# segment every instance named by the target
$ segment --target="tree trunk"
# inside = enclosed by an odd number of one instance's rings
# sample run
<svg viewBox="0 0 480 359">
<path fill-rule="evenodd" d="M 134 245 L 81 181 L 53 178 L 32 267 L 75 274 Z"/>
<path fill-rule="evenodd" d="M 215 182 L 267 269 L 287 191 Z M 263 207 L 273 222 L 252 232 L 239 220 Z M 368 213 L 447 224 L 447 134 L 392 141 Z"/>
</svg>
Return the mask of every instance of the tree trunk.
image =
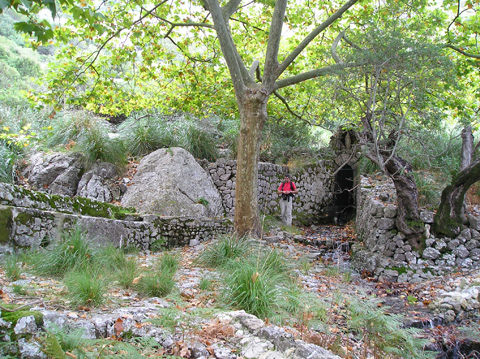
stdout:
<svg viewBox="0 0 480 359">
<path fill-rule="evenodd" d="M 399 231 L 406 235 L 407 240 L 412 247 L 418 249 L 422 248 L 423 228 L 423 224 L 420 219 L 418 204 L 418 190 L 415 181 L 411 175 L 410 167 L 407 162 L 394 155 L 385 165 L 386 172 L 392 179 L 396 188 L 397 198 L 397 210 L 396 225 Z"/>
<path fill-rule="evenodd" d="M 472 161 L 473 156 L 474 152 L 473 145 L 474 138 L 472 132 L 472 127 L 470 126 L 466 126 L 462 131 L 461 135 L 462 139 L 462 145 L 461 160 L 460 171 L 463 171 Z"/>
<path fill-rule="evenodd" d="M 480 159 L 476 159 L 456 176 L 452 181 L 452 183 L 443 190 L 440 204 L 434 219 L 433 232 L 438 235 L 443 235 L 452 238 L 457 236 L 468 222 L 465 215 L 464 204 L 465 195 L 469 188 L 476 182 L 480 180 Z"/>
<path fill-rule="evenodd" d="M 265 90 L 260 87 L 258 88 L 248 88 L 245 90 L 242 98 L 238 100 L 240 113 L 241 123 L 238 144 L 235 198 L 234 225 L 236 233 L 240 236 L 251 235 L 258 238 L 262 236 L 262 227 L 260 221 L 258 201 L 258 169 L 260 142 L 261 131 L 267 118 L 267 112 L 266 107 L 269 95 Z"/>
</svg>

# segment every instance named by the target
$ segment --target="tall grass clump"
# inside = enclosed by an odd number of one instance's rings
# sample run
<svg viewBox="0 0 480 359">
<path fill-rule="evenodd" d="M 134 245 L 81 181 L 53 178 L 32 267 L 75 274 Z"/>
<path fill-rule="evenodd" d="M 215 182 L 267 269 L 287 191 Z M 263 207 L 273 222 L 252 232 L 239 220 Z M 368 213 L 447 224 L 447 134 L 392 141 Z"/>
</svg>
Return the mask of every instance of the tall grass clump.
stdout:
<svg viewBox="0 0 480 359">
<path fill-rule="evenodd" d="M 133 282 L 139 273 L 137 263 L 134 257 L 127 257 L 124 251 L 111 245 L 108 245 L 98 250 L 98 254 L 95 257 L 95 266 L 103 269 L 112 276 L 112 280 L 116 280 L 121 287 L 128 289 L 134 286 Z"/>
<path fill-rule="evenodd" d="M 239 238 L 234 234 L 226 235 L 222 237 L 216 242 L 207 247 L 199 256 L 196 261 L 200 265 L 214 268 L 223 266 L 228 262 L 237 258 L 243 257 L 249 251 L 249 246 L 245 238 Z"/>
<path fill-rule="evenodd" d="M 18 158 L 17 151 L 11 148 L 4 143 L 0 142 L 0 182 L 13 183 L 15 176 L 16 162 Z"/>
<path fill-rule="evenodd" d="M 119 126 L 119 130 L 118 132 L 122 141 L 124 142 L 126 151 L 136 157 L 141 157 L 161 148 L 166 148 L 176 145 L 173 134 L 173 131 L 168 128 L 168 124 L 163 118 L 156 115 L 147 116 L 149 115 L 137 119 L 134 115 L 130 117 Z"/>
<path fill-rule="evenodd" d="M 45 142 L 47 147 L 56 149 L 60 147 L 64 149 L 75 151 L 83 154 L 87 167 L 94 163 L 97 160 L 108 162 L 121 166 L 126 163 L 126 157 L 122 141 L 111 135 L 113 128 L 106 120 L 96 117 L 84 111 L 70 111 L 59 115 L 54 119 L 51 125 L 53 129 L 50 136 Z"/>
<path fill-rule="evenodd" d="M 194 123 L 190 123 L 188 127 L 185 134 L 186 135 L 184 149 L 188 151 L 196 158 L 206 159 L 210 161 L 215 161 L 218 156 L 217 146 L 217 142 L 213 133 L 204 128 Z"/>
<path fill-rule="evenodd" d="M 47 249 L 42 249 L 32 256 L 34 270 L 40 274 L 60 278 L 64 277 L 66 273 L 75 268 L 82 268 L 91 267 L 94 255 L 94 251 L 86 234 L 77 226 L 70 232 L 64 232 L 60 240 L 54 243 Z"/>
<path fill-rule="evenodd" d="M 218 128 L 222 135 L 219 144 L 224 150 L 228 150 L 227 157 L 234 159 L 237 157 L 238 147 L 237 149 L 238 143 L 238 138 L 240 126 L 239 120 L 235 119 L 225 119 L 219 122 Z"/>
<path fill-rule="evenodd" d="M 133 283 L 135 278 L 136 278 L 138 273 L 138 269 L 137 264 L 134 258 L 128 258 L 125 263 L 123 267 L 119 269 L 116 275 L 116 278 L 119 284 L 124 288 L 128 289 L 134 287 Z"/>
<path fill-rule="evenodd" d="M 91 307 L 97 307 L 104 302 L 104 295 L 106 292 L 106 282 L 107 278 L 100 273 L 101 269 L 99 268 L 94 269 L 90 268 L 77 268 L 66 274 L 64 282 L 68 290 L 68 295 L 73 305 L 81 306 L 80 305 Z"/>
<path fill-rule="evenodd" d="M 18 262 L 19 258 L 16 254 L 9 254 L 5 256 L 5 261 L 3 265 L 7 278 L 11 280 L 12 281 L 16 281 L 20 279 L 21 273 L 21 268 Z"/>
<path fill-rule="evenodd" d="M 287 271 L 288 266 L 285 263 L 285 259 L 279 255 L 277 251 L 271 251 L 267 253 L 260 252 L 256 255 L 249 256 L 241 259 L 229 261 L 225 267 L 228 272 L 225 276 L 224 280 L 225 288 L 223 292 L 224 301 L 229 305 L 243 310 L 260 318 L 265 318 L 273 316 L 280 308 L 280 301 L 284 296 L 286 290 L 292 278 L 291 276 L 292 272 Z"/>
<path fill-rule="evenodd" d="M 179 261 L 178 257 L 169 253 L 164 253 L 156 264 L 154 269 L 147 275 L 142 276 L 139 280 L 137 287 L 140 293 L 146 296 L 153 297 L 163 297 L 171 293 L 175 285 L 174 277 L 179 265 Z"/>
</svg>

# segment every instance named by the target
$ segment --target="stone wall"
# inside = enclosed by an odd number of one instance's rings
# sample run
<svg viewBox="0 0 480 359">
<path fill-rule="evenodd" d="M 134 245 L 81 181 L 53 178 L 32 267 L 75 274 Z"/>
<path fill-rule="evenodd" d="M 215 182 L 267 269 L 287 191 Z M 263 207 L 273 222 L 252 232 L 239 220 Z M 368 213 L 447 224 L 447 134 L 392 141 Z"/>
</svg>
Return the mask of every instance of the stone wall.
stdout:
<svg viewBox="0 0 480 359">
<path fill-rule="evenodd" d="M 327 165 L 325 161 L 321 161 L 316 164 L 308 166 L 299 171 L 294 170 L 290 172 L 288 167 L 267 163 L 259 163 L 258 172 L 258 198 L 260 211 L 266 214 L 270 214 L 279 212 L 277 189 L 287 172 L 292 175 L 292 181 L 297 185 L 299 192 L 295 197 L 293 211 L 294 217 L 303 223 L 314 222 L 328 214 L 329 206 L 333 198 L 334 178 L 328 175 L 326 168 Z M 236 161 L 220 159 L 216 162 L 203 165 L 212 178 L 221 195 L 227 216 L 232 216 L 234 211 L 235 183 L 236 179 Z"/>
<path fill-rule="evenodd" d="M 451 271 L 457 268 L 470 268 L 480 266 L 480 220 L 475 216 L 469 213 L 470 227 L 466 229 L 456 238 L 452 239 L 443 237 L 437 239 L 430 231 L 434 216 L 433 212 L 425 210 L 421 212 L 421 218 L 424 223 L 424 248 L 417 250 L 413 249 L 407 242 L 404 235 L 398 232 L 395 224 L 397 211 L 395 188 L 391 180 L 382 175 L 367 177 L 361 176 L 357 190 L 357 203 L 356 234 L 363 244 L 354 246 L 353 264 L 358 270 L 370 272 L 379 280 L 406 282 L 419 282 Z"/>
<path fill-rule="evenodd" d="M 0 182 L 0 244 L 4 250 L 11 245 L 22 247 L 36 247 L 47 244 L 51 240 L 59 237 L 62 231 L 69 230 L 78 225 L 98 242 L 111 243 L 118 246 L 125 246 L 132 245 L 142 249 L 148 249 L 152 243 L 158 240 L 164 241 L 166 246 L 181 246 L 190 244 L 195 241 L 201 241 L 209 239 L 219 233 L 227 233 L 232 231 L 232 224 L 230 220 L 223 218 L 162 217 L 155 215 L 140 215 L 132 213 L 124 212 L 124 208 L 78 197 L 72 198 L 29 191 L 21 187 L 7 184 Z"/>
<path fill-rule="evenodd" d="M 107 203 L 80 197 L 71 197 L 31 191 L 19 186 L 0 183 L 0 245 L 11 244 L 23 247 L 37 247 L 59 236 L 62 230 L 70 229 L 77 223 L 99 241 L 105 241 L 120 245 L 134 245 L 140 248 L 147 249 L 151 243 L 162 237 L 169 245 L 180 246 L 210 238 L 217 233 L 226 233 L 233 230 L 232 222 L 227 217 L 233 216 L 236 173 L 236 161 L 229 161 L 221 159 L 215 163 L 206 163 L 202 164 L 212 178 L 221 195 L 227 218 L 167 217 L 154 215 L 137 215 L 134 208 L 124 208 Z M 293 210 L 294 222 L 302 224 L 316 223 L 328 215 L 333 196 L 334 178 L 328 175 L 325 161 L 321 161 L 316 164 L 308 166 L 298 171 L 289 171 L 289 167 L 259 162 L 259 176 L 258 185 L 259 207 L 263 213 L 270 214 L 279 212 L 277 189 L 285 174 L 290 173 L 300 192 L 295 196 Z"/>
</svg>

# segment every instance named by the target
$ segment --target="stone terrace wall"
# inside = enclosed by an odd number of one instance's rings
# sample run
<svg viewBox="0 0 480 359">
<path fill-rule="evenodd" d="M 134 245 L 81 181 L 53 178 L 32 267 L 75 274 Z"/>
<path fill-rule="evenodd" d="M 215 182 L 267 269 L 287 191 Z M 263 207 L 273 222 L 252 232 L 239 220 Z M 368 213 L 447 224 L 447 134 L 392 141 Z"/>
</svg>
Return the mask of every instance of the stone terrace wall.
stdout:
<svg viewBox="0 0 480 359">
<path fill-rule="evenodd" d="M 384 176 L 379 175 L 370 177 L 361 177 L 357 191 L 357 206 L 356 229 L 358 238 L 362 240 L 364 244 L 354 246 L 353 264 L 359 270 L 373 273 L 376 278 L 392 282 L 418 282 L 453 270 L 458 267 L 465 268 L 480 267 L 480 220 L 469 214 L 470 228 L 465 229 L 456 239 L 444 238 L 436 238 L 430 231 L 434 216 L 434 212 L 426 211 L 421 211 L 421 218 L 425 225 L 425 248 L 420 251 L 414 250 L 407 242 L 404 235 L 398 232 L 395 224 L 397 211 L 395 189 L 392 181 Z"/>
<path fill-rule="evenodd" d="M 332 200 L 333 194 L 334 178 L 328 175 L 325 168 L 327 163 L 322 161 L 314 165 L 309 166 L 299 171 L 291 173 L 292 179 L 298 187 L 299 193 L 295 196 L 293 213 L 296 218 L 308 221 L 326 215 L 328 207 Z M 285 174 L 290 172 L 288 167 L 267 163 L 259 163 L 258 187 L 259 207 L 263 213 L 270 214 L 279 212 L 277 189 Z M 224 207 L 227 215 L 232 216 L 234 211 L 235 184 L 236 178 L 236 161 L 221 159 L 214 163 L 210 163 L 204 166 L 211 176 L 222 197 Z"/>
<path fill-rule="evenodd" d="M 133 245 L 142 249 L 148 249 L 151 243 L 161 239 L 171 246 L 181 246 L 190 244 L 194 241 L 201 241 L 206 240 L 219 233 L 227 233 L 232 231 L 232 222 L 225 218 L 218 218 L 162 217 L 154 215 L 141 215 L 122 212 L 120 207 L 78 197 L 72 198 L 29 191 L 21 187 L 7 184 L 0 182 L 0 245 L 4 250 L 11 245 L 23 247 L 37 247 L 59 236 L 62 231 L 71 229 L 77 224 L 98 242 L 112 243 L 118 246 Z"/>
</svg>

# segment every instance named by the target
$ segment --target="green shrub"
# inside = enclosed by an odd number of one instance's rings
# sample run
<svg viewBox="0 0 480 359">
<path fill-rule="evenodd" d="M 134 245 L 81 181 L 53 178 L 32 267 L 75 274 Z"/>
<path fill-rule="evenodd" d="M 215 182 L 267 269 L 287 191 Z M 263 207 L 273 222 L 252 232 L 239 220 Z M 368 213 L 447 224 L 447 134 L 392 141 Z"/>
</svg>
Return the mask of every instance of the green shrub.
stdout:
<svg viewBox="0 0 480 359">
<path fill-rule="evenodd" d="M 19 57 L 13 60 L 13 65 L 17 70 L 21 76 L 30 77 L 36 77 L 40 76 L 42 71 L 41 70 L 40 64 L 36 61 L 30 58 L 26 57 Z"/>
<path fill-rule="evenodd" d="M 16 165 L 17 155 L 14 150 L 12 150 L 8 145 L 0 143 L 0 182 L 14 183 Z"/>
<path fill-rule="evenodd" d="M 18 45 L 19 46 L 24 46 L 25 42 L 22 36 L 15 30 L 14 26 L 14 22 L 15 22 L 13 18 L 5 14 L 4 16 L 0 16 L 0 35 L 12 41 Z"/>
</svg>

